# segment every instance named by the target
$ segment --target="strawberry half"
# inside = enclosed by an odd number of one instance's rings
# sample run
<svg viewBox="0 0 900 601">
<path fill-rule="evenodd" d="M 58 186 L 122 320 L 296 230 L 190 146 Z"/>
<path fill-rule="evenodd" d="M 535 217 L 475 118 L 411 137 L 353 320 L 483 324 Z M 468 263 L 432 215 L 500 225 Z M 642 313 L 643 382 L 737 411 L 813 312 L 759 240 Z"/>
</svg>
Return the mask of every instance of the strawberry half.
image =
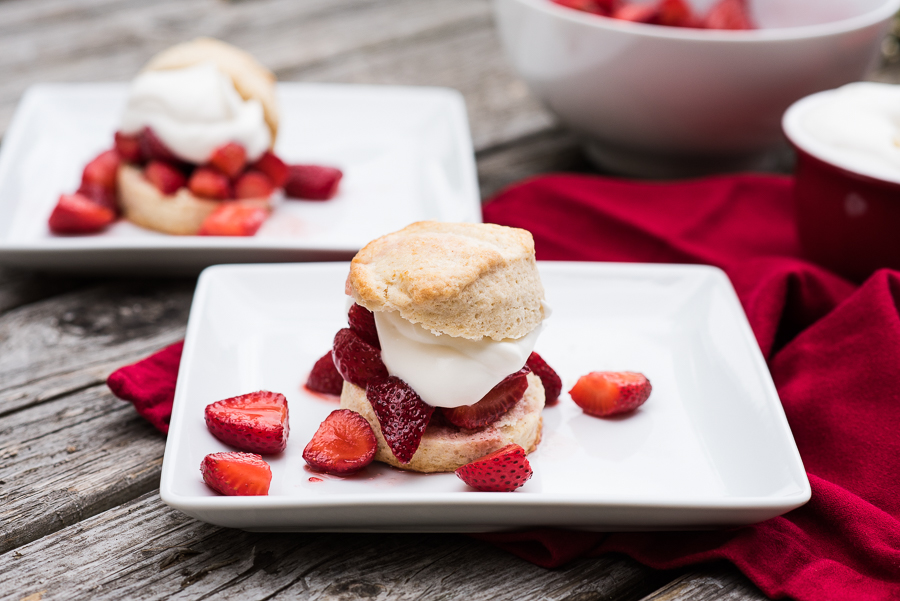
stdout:
<svg viewBox="0 0 900 601">
<path fill-rule="evenodd" d="M 592 372 L 580 378 L 569 393 L 574 402 L 582 408 L 584 412 L 594 416 L 605 417 L 625 413 L 632 411 L 644 403 L 650 395 L 652 387 L 649 381 L 643 374 L 634 372 Z"/>
<path fill-rule="evenodd" d="M 77 193 L 69 195 L 65 194 L 61 195 L 56 206 L 50 216 L 48 222 L 49 227 L 52 232 L 58 234 L 78 234 L 95 233 L 102 230 L 116 219 L 115 213 L 110 209 L 81 194 Z"/>
<path fill-rule="evenodd" d="M 186 179 L 179 169 L 174 166 L 173 164 L 158 160 L 151 160 L 144 169 L 144 176 L 149 181 L 164 195 L 173 195 L 177 190 L 185 185 Z"/>
<path fill-rule="evenodd" d="M 142 163 L 144 158 L 141 146 L 139 136 L 137 135 L 130 136 L 117 131 L 114 136 L 115 144 L 115 148 L 121 159 L 131 163 Z"/>
<path fill-rule="evenodd" d="M 545 394 L 545 406 L 552 406 L 556 404 L 562 389 L 562 382 L 559 376 L 543 359 L 538 353 L 532 352 L 527 361 L 526 365 L 533 373 L 539 377 L 544 388 Z"/>
<path fill-rule="evenodd" d="M 641 23 L 653 23 L 657 17 L 659 9 L 655 4 L 649 4 L 627 3 L 614 10 L 611 16 L 616 19 Z"/>
<path fill-rule="evenodd" d="M 114 194 L 117 187 L 117 173 L 121 160 L 118 154 L 115 150 L 109 150 L 100 154 L 85 166 L 82 177 L 82 185 L 89 184 L 95 184 L 103 187 Z"/>
<path fill-rule="evenodd" d="M 342 176 L 342 172 L 335 168 L 315 165 L 290 165 L 289 174 L 284 186 L 286 194 L 291 197 L 309 200 L 327 200 L 332 198 L 337 192 Z"/>
<path fill-rule="evenodd" d="M 704 26 L 709 29 L 732 30 L 746 30 L 755 29 L 755 26 L 749 14 L 749 10 L 745 0 L 718 0 L 720 1 L 713 5 L 707 14 L 703 22 Z"/>
<path fill-rule="evenodd" d="M 355 472 L 372 462 L 377 449 L 377 440 L 369 422 L 359 414 L 348 409 L 338 409 L 327 416 L 303 451 L 303 458 L 313 469 L 335 474 L 343 474 Z"/>
<path fill-rule="evenodd" d="M 246 152 L 243 146 L 234 142 L 230 142 L 216 148 L 209 159 L 209 163 L 219 171 L 230 178 L 234 178 L 243 171 L 246 164 Z"/>
<path fill-rule="evenodd" d="M 363 340 L 372 346 L 380 350 L 381 349 L 374 317 L 374 314 L 366 308 L 354 303 L 349 310 L 348 315 L 348 320 L 350 328 L 356 332 Z"/>
<path fill-rule="evenodd" d="M 218 440 L 244 451 L 262 454 L 273 454 L 282 452 L 285 448 L 289 434 L 288 409 L 286 398 L 282 394 L 265 391 L 259 391 L 211 403 L 205 410 L 205 419 L 209 430 Z"/>
<path fill-rule="evenodd" d="M 234 197 L 230 181 L 227 176 L 214 169 L 207 167 L 201 167 L 194 170 L 187 184 L 192 194 L 199 197 L 217 200 L 223 200 Z"/>
<path fill-rule="evenodd" d="M 685 0 L 660 0 L 658 7 L 658 12 L 655 23 L 661 25 L 679 27 L 694 27 L 697 23 L 690 6 Z"/>
<path fill-rule="evenodd" d="M 227 452 L 221 452 L 207 455 L 203 460 L 200 468 L 204 482 L 215 491 L 225 495 L 234 496 L 267 496 L 272 477 L 270 466 L 259 455 L 251 453 Z"/>
<path fill-rule="evenodd" d="M 210 236 L 253 236 L 259 229 L 268 217 L 269 211 L 265 208 L 253 205 L 247 205 L 234 201 L 224 203 L 213 211 L 203 222 L 197 235 Z"/>
<path fill-rule="evenodd" d="M 142 155 L 147 160 L 159 160 L 174 163 L 181 163 L 177 156 L 158 138 L 151 128 L 145 127 L 138 135 L 138 139 Z"/>
<path fill-rule="evenodd" d="M 335 366 L 331 350 L 328 353 L 316 361 L 307 379 L 306 386 L 310 390 L 326 394 L 339 395 L 342 393 L 343 379 Z"/>
<path fill-rule="evenodd" d="M 289 172 L 289 168 L 280 158 L 270 151 L 266 151 L 262 155 L 256 162 L 251 165 L 252 169 L 257 170 L 265 174 L 272 182 L 276 188 L 280 188 L 284 186 L 288 178 Z"/>
<path fill-rule="evenodd" d="M 531 370 L 527 366 L 516 372 L 506 377 L 492 389 L 477 403 L 453 408 L 442 408 L 443 416 L 453 424 L 461 428 L 474 429 L 483 427 L 496 421 L 517 403 L 523 396 L 528 386 L 527 375 Z"/>
<path fill-rule="evenodd" d="M 552 0 L 557 4 L 582 11 L 600 15 L 609 16 L 611 13 L 619 4 L 618 0 Z"/>
<path fill-rule="evenodd" d="M 434 411 L 434 407 L 425 403 L 407 383 L 392 375 L 386 379 L 371 382 L 366 389 L 366 396 L 379 422 L 384 439 L 394 455 L 402 463 L 409 463 L 419 446 L 423 434 Z"/>
<path fill-rule="evenodd" d="M 103 206 L 118 214 L 119 209 L 115 193 L 100 185 L 95 183 L 83 183 L 79 188 L 77 193 L 93 201 L 101 206 Z"/>
<path fill-rule="evenodd" d="M 520 445 L 510 444 L 479 459 L 462 466 L 455 471 L 456 475 L 468 485 L 480 491 L 489 492 L 512 492 L 524 485 L 532 476 L 533 472 L 524 450 Z"/>
<path fill-rule="evenodd" d="M 275 187 L 269 178 L 261 172 L 252 170 L 244 173 L 236 180 L 234 187 L 234 194 L 237 199 L 266 199 L 270 197 L 274 191 Z"/>
<path fill-rule="evenodd" d="M 382 362 L 380 350 L 374 347 L 361 338 L 355 330 L 349 328 L 345 328 L 338 331 L 334 339 L 333 352 L 334 364 L 344 380 L 365 389 L 370 382 L 386 379 L 389 375 L 387 369 Z"/>
</svg>

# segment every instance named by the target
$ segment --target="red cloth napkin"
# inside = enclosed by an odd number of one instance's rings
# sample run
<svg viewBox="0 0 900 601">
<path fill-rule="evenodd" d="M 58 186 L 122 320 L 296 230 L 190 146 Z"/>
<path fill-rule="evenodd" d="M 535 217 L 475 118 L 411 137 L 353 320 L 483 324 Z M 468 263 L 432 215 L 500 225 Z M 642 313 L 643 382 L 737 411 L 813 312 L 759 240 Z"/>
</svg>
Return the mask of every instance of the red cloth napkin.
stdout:
<svg viewBox="0 0 900 601">
<path fill-rule="evenodd" d="M 753 526 L 709 532 L 631 533 L 602 534 L 546 529 L 478 536 L 541 566 L 555 567 L 580 556 L 618 551 L 655 568 L 669 568 L 719 559 L 730 560 L 770 596 L 805 600 L 833 599 L 900 600 L 900 386 L 900 274 L 881 270 L 859 287 L 802 259 L 793 224 L 790 178 L 743 175 L 667 184 L 639 183 L 584 176 L 552 176 L 532 180 L 504 191 L 484 208 L 485 221 L 526 228 L 534 234 L 538 259 L 710 263 L 725 269 L 733 282 L 769 364 L 812 485 L 812 501 L 791 513 Z M 124 369 L 139 411 L 162 410 L 174 384 L 179 348 L 172 347 L 142 363 Z M 172 368 L 167 380 L 160 375 L 161 365 Z"/>
<path fill-rule="evenodd" d="M 121 368 L 110 375 L 107 381 L 108 386 L 118 398 L 132 402 L 138 413 L 164 434 L 168 433 L 170 417 L 172 412 L 176 381 L 184 342 L 180 341 L 134 364 Z"/>
</svg>

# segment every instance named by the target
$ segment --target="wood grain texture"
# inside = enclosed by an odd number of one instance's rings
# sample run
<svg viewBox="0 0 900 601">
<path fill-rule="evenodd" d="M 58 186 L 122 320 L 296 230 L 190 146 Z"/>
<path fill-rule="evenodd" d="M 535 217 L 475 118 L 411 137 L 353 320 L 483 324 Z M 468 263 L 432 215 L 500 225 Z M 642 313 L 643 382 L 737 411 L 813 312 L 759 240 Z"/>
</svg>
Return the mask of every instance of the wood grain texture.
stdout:
<svg viewBox="0 0 900 601">
<path fill-rule="evenodd" d="M 745 576 L 733 565 L 721 563 L 682 575 L 653 593 L 645 597 L 640 601 L 764 601 L 768 598 Z"/>
<path fill-rule="evenodd" d="M 651 571 L 630 560 L 616 556 L 578 562 L 557 570 L 547 570 L 531 565 L 490 546 L 459 535 L 263 534 L 223 529 L 198 522 L 164 506 L 154 493 L 139 498 L 1 556 L 0 571 L 6 584 L 0 590 L 0 599 L 16 600 L 43 591 L 43 599 L 196 599 L 219 598 L 252 599 L 408 599 L 431 598 L 477 601 L 498 599 L 543 600 L 637 599 L 671 578 L 669 574 Z"/>
</svg>

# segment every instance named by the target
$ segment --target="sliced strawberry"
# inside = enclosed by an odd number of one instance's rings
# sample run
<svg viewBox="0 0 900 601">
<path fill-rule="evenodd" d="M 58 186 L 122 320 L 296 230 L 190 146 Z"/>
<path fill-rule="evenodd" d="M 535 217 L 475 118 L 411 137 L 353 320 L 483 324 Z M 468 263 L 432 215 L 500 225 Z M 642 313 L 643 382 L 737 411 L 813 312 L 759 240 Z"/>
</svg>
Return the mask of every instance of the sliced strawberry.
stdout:
<svg viewBox="0 0 900 601">
<path fill-rule="evenodd" d="M 746 30 L 755 29 L 755 26 L 749 14 L 749 9 L 745 0 L 719 0 L 708 12 L 703 22 L 704 26 L 710 29 L 729 30 Z"/>
<path fill-rule="evenodd" d="M 256 162 L 251 165 L 252 169 L 257 170 L 267 175 L 277 189 L 284 186 L 288 178 L 289 172 L 289 168 L 280 158 L 270 151 L 266 151 L 262 155 Z"/>
<path fill-rule="evenodd" d="M 614 10 L 611 16 L 616 19 L 634 22 L 645 23 L 651 23 L 658 17 L 658 5 L 650 4 L 627 3 Z"/>
<path fill-rule="evenodd" d="M 267 496 L 272 477 L 270 466 L 259 455 L 251 453 L 227 452 L 221 452 L 207 455 L 201 463 L 201 472 L 205 483 L 215 491 L 225 495 L 234 496 Z"/>
<path fill-rule="evenodd" d="M 461 428 L 474 429 L 483 427 L 496 421 L 517 403 L 523 396 L 528 386 L 527 375 L 531 370 L 527 366 L 505 378 L 475 404 L 451 408 L 442 408 L 443 415 L 448 421 Z"/>
<path fill-rule="evenodd" d="M 220 440 L 243 451 L 264 454 L 272 454 L 282 452 L 285 448 L 289 434 L 288 407 L 286 399 L 282 394 L 265 391 L 259 391 L 211 403 L 205 410 L 205 418 L 209 431 Z"/>
<path fill-rule="evenodd" d="M 592 372 L 581 377 L 569 393 L 574 402 L 582 408 L 585 413 L 600 417 L 605 417 L 624 413 L 632 411 L 644 403 L 650 395 L 652 387 L 648 379 L 642 374 L 634 372 Z"/>
<path fill-rule="evenodd" d="M 203 221 L 197 235 L 216 236 L 254 236 L 268 217 L 269 211 L 265 208 L 253 205 L 248 205 L 235 201 L 223 203 Z"/>
<path fill-rule="evenodd" d="M 363 340 L 372 346 L 380 350 L 381 349 L 374 317 L 374 314 L 366 308 L 354 303 L 350 308 L 348 314 L 348 320 L 350 328 L 356 332 Z"/>
<path fill-rule="evenodd" d="M 377 440 L 369 422 L 359 414 L 348 409 L 338 409 L 327 416 L 303 451 L 303 458 L 313 469 L 335 474 L 343 474 L 355 472 L 372 462 L 377 449 Z"/>
<path fill-rule="evenodd" d="M 335 395 L 341 395 L 343 384 L 343 379 L 335 366 L 331 350 L 315 363 L 309 375 L 305 386 L 312 391 Z"/>
<path fill-rule="evenodd" d="M 423 434 L 435 408 L 425 403 L 407 383 L 393 375 L 385 379 L 371 382 L 366 389 L 366 396 L 379 422 L 383 437 L 394 455 L 401 463 L 409 463 L 419 446 Z"/>
<path fill-rule="evenodd" d="M 309 200 L 327 200 L 333 197 L 337 192 L 342 175 L 341 171 L 335 168 L 315 165 L 290 165 L 289 174 L 284 186 L 287 196 L 297 198 Z"/>
<path fill-rule="evenodd" d="M 545 394 L 545 406 L 551 406 L 556 404 L 562 389 L 562 382 L 559 376 L 543 359 L 538 353 L 532 352 L 525 365 L 530 368 L 533 373 L 539 377 L 544 388 Z"/>
<path fill-rule="evenodd" d="M 180 170 L 172 164 L 158 160 L 151 160 L 144 169 L 144 176 L 149 181 L 164 195 L 173 195 L 177 190 L 185 185 L 186 179 Z"/>
<path fill-rule="evenodd" d="M 479 459 L 462 466 L 455 471 L 456 475 L 468 485 L 480 491 L 489 492 L 511 492 L 523 486 L 532 476 L 533 472 L 523 448 L 516 444 L 510 444 Z"/>
<path fill-rule="evenodd" d="M 345 380 L 362 388 L 366 388 L 369 383 L 387 378 L 389 374 L 382 361 L 380 350 L 374 347 L 361 338 L 357 332 L 349 328 L 345 328 L 338 331 L 334 339 L 333 356 L 336 368 Z"/>
<path fill-rule="evenodd" d="M 681 27 L 691 27 L 696 25 L 696 20 L 691 9 L 689 4 L 684 0 L 660 0 L 658 7 L 658 13 L 654 23 L 659 25 Z"/>
<path fill-rule="evenodd" d="M 121 159 L 131 163 L 139 163 L 143 162 L 144 158 L 140 142 L 139 135 L 127 135 L 117 131 L 114 136 L 115 142 L 115 148 Z"/>
<path fill-rule="evenodd" d="M 84 195 L 76 193 L 69 195 L 65 194 L 61 195 L 56 206 L 50 216 L 48 222 L 49 227 L 52 232 L 58 234 L 76 234 L 95 233 L 101 231 L 115 220 L 116 216 L 114 212 L 108 208 L 100 205 Z"/>
<path fill-rule="evenodd" d="M 619 0 L 552 0 L 557 4 L 582 11 L 600 15 L 609 16 L 616 7 L 620 4 Z"/>
<path fill-rule="evenodd" d="M 182 162 L 158 137 L 150 127 L 145 127 L 138 136 L 138 139 L 142 154 L 145 160 L 159 160 L 174 163 L 180 163 Z"/>
<path fill-rule="evenodd" d="M 117 183 L 117 174 L 121 159 L 115 150 L 109 150 L 100 154 L 85 166 L 82 177 L 82 185 L 87 184 L 96 184 L 101 186 L 113 193 L 116 193 Z"/>
<path fill-rule="evenodd" d="M 202 167 L 195 169 L 188 182 L 188 188 L 195 195 L 199 197 L 218 200 L 233 198 L 233 193 L 230 181 L 227 176 L 214 169 L 207 167 Z"/>
<path fill-rule="evenodd" d="M 83 183 L 78 190 L 77 193 L 109 209 L 118 214 L 119 209 L 117 199 L 115 194 L 99 184 L 93 183 Z"/>
<path fill-rule="evenodd" d="M 244 173 L 236 180 L 234 188 L 235 197 L 239 199 L 268 199 L 274 191 L 275 187 L 267 176 L 261 172 L 252 170 Z"/>
<path fill-rule="evenodd" d="M 230 142 L 216 148 L 209 159 L 209 163 L 219 171 L 232 179 L 238 176 L 244 168 L 246 164 L 246 150 L 242 145 L 235 142 Z"/>
</svg>

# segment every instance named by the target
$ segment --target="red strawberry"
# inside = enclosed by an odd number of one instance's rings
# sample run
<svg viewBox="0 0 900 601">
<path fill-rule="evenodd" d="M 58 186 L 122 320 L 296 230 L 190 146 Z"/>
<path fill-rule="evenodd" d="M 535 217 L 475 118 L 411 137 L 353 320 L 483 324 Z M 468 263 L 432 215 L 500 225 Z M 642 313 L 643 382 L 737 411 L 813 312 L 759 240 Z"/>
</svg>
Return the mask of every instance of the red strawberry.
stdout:
<svg viewBox="0 0 900 601">
<path fill-rule="evenodd" d="M 650 395 L 652 387 L 648 379 L 642 374 L 634 372 L 592 372 L 581 377 L 569 393 L 574 402 L 582 408 L 584 412 L 594 416 L 603 417 L 625 413 L 634 410 L 645 402 Z"/>
<path fill-rule="evenodd" d="M 402 463 L 408 463 L 418 448 L 423 434 L 435 408 L 425 403 L 407 383 L 394 376 L 371 382 L 366 389 L 366 396 L 379 422 L 384 439 L 394 455 Z"/>
<path fill-rule="evenodd" d="M 354 303 L 349 310 L 348 315 L 348 321 L 351 329 L 355 331 L 363 340 L 372 346 L 380 350 L 381 349 L 373 312 L 359 305 Z"/>
<path fill-rule="evenodd" d="M 206 455 L 201 464 L 201 472 L 205 483 L 214 490 L 222 494 L 232 496 L 267 496 L 272 476 L 270 467 L 259 455 L 251 453 L 225 452 Z"/>
<path fill-rule="evenodd" d="M 256 162 L 251 165 L 251 168 L 259 171 L 265 174 L 272 182 L 276 188 L 280 188 L 284 186 L 289 174 L 289 168 L 280 158 L 270 151 L 266 151 Z"/>
<path fill-rule="evenodd" d="M 273 454 L 281 452 L 285 449 L 289 432 L 287 399 L 282 394 L 265 391 L 259 391 L 211 403 L 205 410 L 205 418 L 209 431 L 221 441 L 244 451 L 263 454 Z"/>
<path fill-rule="evenodd" d="M 174 163 L 178 163 L 182 162 L 156 135 L 150 127 L 145 127 L 138 136 L 139 143 L 142 155 L 146 160 L 159 160 Z"/>
<path fill-rule="evenodd" d="M 144 169 L 144 176 L 148 180 L 164 195 L 173 195 L 177 190 L 185 185 L 186 178 L 179 169 L 169 163 L 158 160 L 151 160 Z"/>
<path fill-rule="evenodd" d="M 745 0 L 719 0 L 709 11 L 704 20 L 703 25 L 709 29 L 732 30 L 745 30 L 756 29 L 749 14 L 749 10 Z"/>
<path fill-rule="evenodd" d="M 328 394 L 341 395 L 343 384 L 343 379 L 335 366 L 331 350 L 315 363 L 309 375 L 305 386 L 312 391 Z"/>
<path fill-rule="evenodd" d="M 289 174 L 284 186 L 287 196 L 309 200 L 327 200 L 333 197 L 337 192 L 342 175 L 341 171 L 335 168 L 315 165 L 290 165 Z"/>
<path fill-rule="evenodd" d="M 524 485 L 526 481 L 530 479 L 533 473 L 523 448 L 516 444 L 510 444 L 479 459 L 462 466 L 455 471 L 456 475 L 468 485 L 480 491 L 491 492 L 512 492 Z"/>
<path fill-rule="evenodd" d="M 562 388 L 562 382 L 559 376 L 543 359 L 538 353 L 532 352 L 525 365 L 530 368 L 532 372 L 540 378 L 545 391 L 545 405 L 550 406 L 557 404 Z"/>
<path fill-rule="evenodd" d="M 334 364 L 344 380 L 365 389 L 370 382 L 387 378 L 389 374 L 381 359 L 381 354 L 379 350 L 363 340 L 355 330 L 349 328 L 345 328 L 338 331 L 334 339 L 333 352 Z"/>
<path fill-rule="evenodd" d="M 483 427 L 496 421 L 517 403 L 523 396 L 528 386 L 527 375 L 531 370 L 527 366 L 516 372 L 506 377 L 492 389 L 477 403 L 453 408 L 442 408 L 442 412 L 448 421 L 461 428 L 474 429 Z"/>
<path fill-rule="evenodd" d="M 237 202 L 226 202 L 216 209 L 203 221 L 197 235 L 218 236 L 254 236 L 268 217 L 269 211 L 265 208 L 253 205 L 248 205 Z"/>
<path fill-rule="evenodd" d="M 209 163 L 219 171 L 230 178 L 234 178 L 242 172 L 246 164 L 246 152 L 243 146 L 234 142 L 230 142 L 216 148 L 209 159 Z"/>
<path fill-rule="evenodd" d="M 618 0 L 552 0 L 557 4 L 582 11 L 600 15 L 609 16 L 619 3 Z"/>
<path fill-rule="evenodd" d="M 236 198 L 241 199 L 268 199 L 274 191 L 275 187 L 267 176 L 261 172 L 257 171 L 247 171 L 240 176 L 235 183 L 234 189 Z"/>
<path fill-rule="evenodd" d="M 357 471 L 372 462 L 377 449 L 377 440 L 369 422 L 359 414 L 348 409 L 340 409 L 334 411 L 323 421 L 303 452 L 303 457 L 310 466 L 321 471 L 337 474 L 344 474 Z"/>
<path fill-rule="evenodd" d="M 658 17 L 658 6 L 650 4 L 626 3 L 615 10 L 611 16 L 614 18 L 627 21 L 643 23 L 651 23 Z"/>
<path fill-rule="evenodd" d="M 48 222 L 49 227 L 52 232 L 58 234 L 79 234 L 99 232 L 115 220 L 116 216 L 112 210 L 97 203 L 82 194 L 77 193 L 70 195 L 65 194 L 61 195 L 56 206 L 50 216 Z"/>
<path fill-rule="evenodd" d="M 684 0 L 661 0 L 658 6 L 658 14 L 655 20 L 656 24 L 667 26 L 686 27 L 691 27 L 696 25 L 695 19 L 689 4 Z"/>
<path fill-rule="evenodd" d="M 222 200 L 234 197 L 230 181 L 227 176 L 209 167 L 200 167 L 195 170 L 188 181 L 188 188 L 195 195 L 199 197 L 218 200 Z"/>
<path fill-rule="evenodd" d="M 114 136 L 115 142 L 115 148 L 122 160 L 133 163 L 141 163 L 144 159 L 139 137 L 138 135 L 130 136 L 117 131 Z"/>
<path fill-rule="evenodd" d="M 83 183 L 77 193 L 95 202 L 100 205 L 105 207 L 117 214 L 119 209 L 115 193 L 111 192 L 106 188 L 96 183 Z"/>
<path fill-rule="evenodd" d="M 113 193 L 115 193 L 117 185 L 117 174 L 121 159 L 115 150 L 109 150 L 100 154 L 85 166 L 82 177 L 82 185 L 87 184 L 96 184 L 101 186 Z"/>
</svg>

